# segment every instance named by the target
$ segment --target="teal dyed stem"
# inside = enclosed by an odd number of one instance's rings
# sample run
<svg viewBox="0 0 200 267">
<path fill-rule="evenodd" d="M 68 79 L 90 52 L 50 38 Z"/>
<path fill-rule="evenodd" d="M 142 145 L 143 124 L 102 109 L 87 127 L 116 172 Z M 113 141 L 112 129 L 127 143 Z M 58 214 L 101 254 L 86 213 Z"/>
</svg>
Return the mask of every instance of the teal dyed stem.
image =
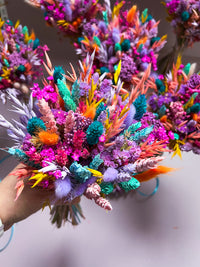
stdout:
<svg viewBox="0 0 200 267">
<path fill-rule="evenodd" d="M 2 252 L 7 248 L 11 241 L 13 237 L 14 231 L 14 224 L 11 228 L 11 233 L 8 241 L 4 247 L 0 249 L 0 252 Z"/>
<path fill-rule="evenodd" d="M 144 193 L 139 190 L 136 191 L 142 196 L 146 197 L 150 197 L 154 195 L 155 195 L 158 190 L 159 186 L 159 178 L 156 178 L 156 184 L 155 188 L 152 193 L 148 194 Z"/>
<path fill-rule="evenodd" d="M 5 160 L 11 156 L 10 154 L 4 157 L 4 158 L 0 160 L 0 164 L 4 162 Z M 1 181 L 1 180 L 0 179 L 0 181 Z"/>
</svg>

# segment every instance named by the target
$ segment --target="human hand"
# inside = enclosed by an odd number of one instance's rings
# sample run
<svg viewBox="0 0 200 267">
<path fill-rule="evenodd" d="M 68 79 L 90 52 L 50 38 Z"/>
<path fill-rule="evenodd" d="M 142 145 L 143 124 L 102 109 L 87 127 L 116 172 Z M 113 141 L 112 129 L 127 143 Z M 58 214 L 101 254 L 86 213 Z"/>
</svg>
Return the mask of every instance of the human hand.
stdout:
<svg viewBox="0 0 200 267">
<path fill-rule="evenodd" d="M 0 183 L 0 217 L 4 226 L 4 230 L 8 229 L 15 223 L 27 218 L 34 213 L 41 209 L 45 201 L 49 200 L 52 196 L 52 191 L 48 190 L 46 191 L 41 189 L 35 188 L 31 188 L 27 183 L 19 197 L 15 202 L 16 195 L 16 191 L 15 187 L 17 182 L 17 177 L 13 175 L 7 175 Z M 22 164 L 19 164 L 11 173 L 23 166 Z"/>
</svg>

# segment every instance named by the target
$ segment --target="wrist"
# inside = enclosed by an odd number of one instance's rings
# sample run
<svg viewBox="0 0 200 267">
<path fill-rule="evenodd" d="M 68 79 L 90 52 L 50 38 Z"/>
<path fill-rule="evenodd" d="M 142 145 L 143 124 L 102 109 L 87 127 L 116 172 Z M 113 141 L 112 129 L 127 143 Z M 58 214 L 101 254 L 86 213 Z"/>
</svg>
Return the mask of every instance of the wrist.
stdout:
<svg viewBox="0 0 200 267">
<path fill-rule="evenodd" d="M 15 221 L 14 216 L 15 216 L 15 212 L 14 208 L 15 204 L 15 193 L 16 177 L 15 177 L 11 175 L 3 179 L 0 183 L 0 218 L 4 226 L 4 227 L 5 232 L 7 230 L 12 226 Z"/>
<path fill-rule="evenodd" d="M 1 238 L 4 233 L 4 226 L 0 218 L 0 236 Z"/>
</svg>

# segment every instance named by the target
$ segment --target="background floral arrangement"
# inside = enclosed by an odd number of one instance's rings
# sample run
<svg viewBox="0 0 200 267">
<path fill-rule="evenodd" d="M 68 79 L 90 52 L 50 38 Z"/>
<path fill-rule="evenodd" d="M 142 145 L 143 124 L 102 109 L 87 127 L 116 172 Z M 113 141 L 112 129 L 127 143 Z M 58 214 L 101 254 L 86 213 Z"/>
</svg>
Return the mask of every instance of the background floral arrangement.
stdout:
<svg viewBox="0 0 200 267">
<path fill-rule="evenodd" d="M 153 88 L 158 91 L 149 97 L 148 103 L 154 113 L 156 113 L 166 130 L 169 138 L 169 147 L 174 150 L 174 155 L 178 154 L 181 157 L 181 150 L 186 151 L 192 150 L 195 153 L 200 154 L 200 134 L 199 130 L 200 124 L 200 119 L 199 115 L 200 111 L 200 75 L 195 73 L 194 74 L 190 73 L 191 66 L 188 63 L 186 66 L 182 65 L 179 58 L 176 65 L 174 65 L 173 69 L 167 76 L 160 76 L 160 79 L 152 79 L 154 83 Z"/>
<path fill-rule="evenodd" d="M 185 49 L 192 46 L 196 42 L 200 42 L 200 4 L 198 0 L 165 0 L 165 2 L 162 2 L 166 9 L 168 15 L 167 19 L 171 24 L 173 28 L 176 38 L 176 42 L 173 47 L 171 52 L 161 59 L 159 63 L 162 73 L 166 73 L 171 70 L 175 61 L 176 61 L 179 54 L 182 55 Z"/>
<path fill-rule="evenodd" d="M 87 1 L 77 0 L 74 1 L 70 0 L 63 0 L 59 1 L 55 0 L 26 0 L 26 2 L 34 6 L 41 8 L 44 12 L 44 16 L 45 20 L 49 26 L 56 26 L 60 31 L 68 36 L 68 35 L 72 36 L 81 35 L 82 31 L 83 24 L 95 17 L 97 13 L 101 7 L 96 0 L 85 0 Z"/>
<path fill-rule="evenodd" d="M 77 54 L 84 58 L 87 53 L 91 53 L 95 49 L 96 53 L 93 67 L 95 71 L 102 73 L 106 72 L 113 75 L 120 61 L 121 61 L 121 71 L 120 76 L 121 80 L 130 85 L 134 81 L 134 77 L 141 76 L 141 73 L 146 70 L 146 69 L 151 62 L 152 66 L 152 70 L 157 72 L 157 59 L 158 53 L 164 45 L 165 43 L 166 36 L 158 37 L 158 24 L 150 14 L 148 14 L 148 9 L 146 9 L 140 14 L 135 5 L 131 8 L 129 10 L 124 8 L 125 1 L 122 1 L 114 6 L 113 11 L 112 12 L 108 4 L 106 10 L 102 12 L 103 20 L 95 19 L 83 25 L 82 37 L 81 35 L 75 45 Z"/>
<path fill-rule="evenodd" d="M 19 21 L 14 25 L 9 19 L 7 22 L 0 21 L 0 82 L 0 89 L 1 99 L 5 102 L 7 92 L 12 92 L 12 94 L 27 94 L 29 91 L 29 87 L 33 85 L 33 81 L 42 75 L 42 70 L 41 66 L 44 55 L 44 51 L 48 50 L 47 46 L 40 46 L 39 38 L 36 38 L 33 31 L 30 35 L 27 26 L 22 27 Z"/>
<path fill-rule="evenodd" d="M 74 44 L 77 53 L 83 60 L 89 51 L 91 55 L 95 49 L 96 52 L 93 67 L 93 71 L 97 71 L 102 74 L 106 72 L 112 77 L 121 59 L 121 71 L 120 78 L 130 86 L 135 76 L 141 75 L 142 72 L 145 71 L 149 63 L 151 63 L 153 71 L 157 71 L 157 61 L 158 53 L 165 44 L 166 36 L 158 37 L 158 23 L 148 12 L 147 8 L 140 14 L 135 5 L 129 9 L 124 8 L 125 1 L 116 3 L 112 12 L 110 5 L 110 1 L 106 1 L 101 5 L 97 5 L 97 1 L 86 1 L 85 9 L 82 6 L 82 1 L 41 1 L 27 1 L 35 6 L 39 6 L 44 10 L 45 18 L 53 26 L 59 26 L 59 29 L 75 40 Z M 81 22 L 75 24 L 78 28 L 74 29 L 74 21 L 73 16 Z M 89 7 L 92 11 L 86 11 Z M 93 16 L 97 13 L 97 17 Z"/>
<path fill-rule="evenodd" d="M 180 48 L 191 46 L 192 46 L 194 42 L 196 42 L 200 41 L 200 32 L 199 34 L 200 26 L 199 24 L 200 20 L 200 4 L 198 0 L 165 0 L 164 4 L 166 8 L 168 15 L 168 21 L 170 21 L 173 28 L 176 36 L 177 38 L 177 43 Z"/>
</svg>

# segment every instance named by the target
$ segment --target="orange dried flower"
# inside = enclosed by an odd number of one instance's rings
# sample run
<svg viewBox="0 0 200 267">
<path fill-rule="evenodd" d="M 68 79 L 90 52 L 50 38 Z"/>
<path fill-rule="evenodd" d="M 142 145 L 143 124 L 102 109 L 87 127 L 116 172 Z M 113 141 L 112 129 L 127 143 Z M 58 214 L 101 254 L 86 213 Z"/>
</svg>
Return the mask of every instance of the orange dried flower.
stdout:
<svg viewBox="0 0 200 267">
<path fill-rule="evenodd" d="M 163 122 L 167 122 L 167 116 L 165 115 L 161 117 L 160 121 Z"/>
<path fill-rule="evenodd" d="M 56 133 L 53 133 L 45 131 L 40 131 L 42 132 L 39 132 L 38 136 L 40 140 L 43 144 L 51 146 L 52 145 L 56 145 L 58 143 L 59 137 Z"/>
<path fill-rule="evenodd" d="M 169 172 L 175 171 L 176 169 L 164 166 L 157 166 L 156 168 L 150 169 L 146 171 L 145 171 L 142 173 L 135 175 L 133 176 L 140 182 L 145 182 L 151 179 L 155 178 L 159 175 L 161 174 L 165 174 Z"/>
<path fill-rule="evenodd" d="M 87 108 L 87 109 L 84 114 L 84 116 L 93 120 L 96 114 L 96 108 L 94 106 L 90 106 L 88 107 Z"/>
</svg>

